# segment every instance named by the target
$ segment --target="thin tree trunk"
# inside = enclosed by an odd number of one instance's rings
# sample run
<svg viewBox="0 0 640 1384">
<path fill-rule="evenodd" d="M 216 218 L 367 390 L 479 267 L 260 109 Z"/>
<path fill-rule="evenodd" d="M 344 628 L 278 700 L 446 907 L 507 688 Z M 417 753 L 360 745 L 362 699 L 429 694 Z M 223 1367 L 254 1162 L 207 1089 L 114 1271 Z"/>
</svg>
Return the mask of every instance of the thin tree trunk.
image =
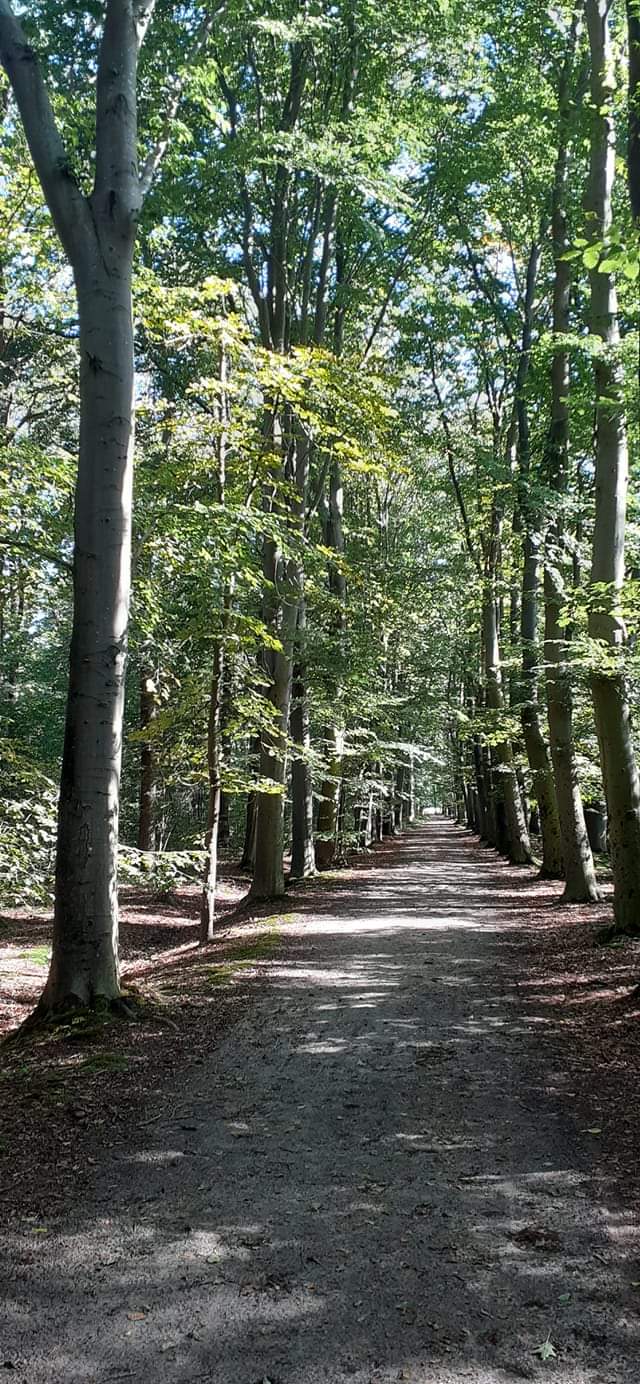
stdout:
<svg viewBox="0 0 640 1384">
<path fill-rule="evenodd" d="M 532 775 L 533 792 L 538 806 L 543 852 L 541 873 L 544 878 L 564 878 L 559 815 L 554 779 L 548 752 L 540 721 L 538 685 L 538 642 L 537 619 L 539 576 L 539 542 L 536 534 L 528 530 L 524 540 L 523 584 L 521 612 L 522 670 L 524 700 L 521 704 L 521 719 L 527 756 Z"/>
<path fill-rule="evenodd" d="M 138 849 L 145 852 L 152 852 L 155 848 L 155 807 L 157 791 L 157 763 L 155 749 L 151 739 L 147 738 L 142 741 L 140 748 L 140 772 L 138 828 L 137 841 Z M 157 703 L 156 690 L 151 668 L 143 667 L 140 674 L 140 710 L 139 714 L 140 730 L 148 737 L 157 714 Z"/>
<path fill-rule="evenodd" d="M 334 861 L 337 839 L 338 813 L 342 776 L 342 764 L 344 752 L 344 728 L 341 716 L 342 689 L 338 678 L 331 686 L 331 699 L 336 709 L 336 717 L 325 733 L 325 749 L 328 771 L 322 784 L 317 823 L 316 862 L 319 868 L 329 868 Z M 341 563 L 344 553 L 343 508 L 343 486 L 339 460 L 335 458 L 331 467 L 329 500 L 324 527 L 324 542 L 337 553 L 337 560 L 329 563 L 329 588 L 335 606 L 331 626 L 331 638 L 336 641 L 338 662 L 343 661 L 346 623 L 346 581 Z"/>
<path fill-rule="evenodd" d="M 242 870 L 253 873 L 255 862 L 256 830 L 257 804 L 257 795 L 254 790 L 247 794 L 245 821 L 245 827 L 243 849 L 240 864 Z M 256 754 L 259 754 L 259 740 L 256 749 Z"/>
<path fill-rule="evenodd" d="M 597 267 L 591 272 L 591 331 L 604 345 L 594 364 L 596 392 L 595 518 L 592 555 L 589 635 L 600 645 L 599 666 L 592 672 L 591 683 L 607 809 L 614 890 L 614 917 L 616 930 L 634 933 L 640 932 L 640 783 L 635 756 L 622 654 L 627 637 L 620 609 L 620 595 L 625 573 L 625 535 L 628 459 L 623 383 L 615 352 L 619 342 L 617 298 L 613 275 Z M 612 72 L 613 66 L 607 0 L 587 0 L 586 8 L 592 66 L 591 75 L 592 121 L 589 207 L 596 239 L 604 241 L 611 224 L 611 205 L 616 153 L 613 115 Z"/>
<path fill-rule="evenodd" d="M 495 746 L 496 772 L 494 776 L 496 791 L 496 813 L 498 820 L 498 844 L 504 834 L 505 852 L 513 863 L 522 864 L 531 862 L 530 844 L 515 769 L 512 746 L 506 739 Z M 500 714 L 504 708 L 495 598 L 492 586 L 485 593 L 483 604 L 483 630 L 486 682 L 487 708 Z M 500 821 L 501 807 L 505 816 L 502 828 Z"/>
<path fill-rule="evenodd" d="M 206 862 L 201 901 L 200 928 L 200 943 L 205 944 L 213 939 L 215 923 L 215 903 L 217 882 L 219 835 L 222 789 L 222 711 L 225 694 L 225 644 L 231 613 L 234 584 L 233 577 L 223 583 L 220 617 L 220 632 L 214 641 L 207 736 L 208 796 L 207 827 L 205 837 Z M 220 388 L 217 404 L 218 431 L 216 441 L 217 467 L 216 483 L 218 504 L 222 510 L 225 504 L 229 412 L 228 385 L 229 366 L 225 345 L 220 343 L 218 380 Z"/>
<path fill-rule="evenodd" d="M 221 638 L 215 641 L 213 654 L 208 723 L 207 748 L 208 778 L 208 805 L 207 826 L 205 840 L 206 862 L 201 901 L 199 943 L 205 944 L 213 939 L 215 932 L 215 902 L 217 883 L 219 829 L 221 801 L 221 708 L 223 692 L 224 662 L 224 644 Z"/>
<path fill-rule="evenodd" d="M 309 761 L 309 753 L 311 744 L 304 658 L 304 633 L 306 621 L 305 602 L 302 596 L 298 612 L 297 659 L 294 664 L 290 719 L 291 740 L 303 752 L 298 754 L 293 750 L 291 773 L 292 777 L 292 846 L 291 873 L 294 878 L 305 878 L 315 873 L 315 864 L 313 834 L 313 803 L 311 769 Z"/>
<path fill-rule="evenodd" d="M 410 824 L 414 823 L 416 819 L 416 794 L 415 771 L 415 757 L 413 747 L 409 755 L 409 800 L 408 819 Z"/>
</svg>

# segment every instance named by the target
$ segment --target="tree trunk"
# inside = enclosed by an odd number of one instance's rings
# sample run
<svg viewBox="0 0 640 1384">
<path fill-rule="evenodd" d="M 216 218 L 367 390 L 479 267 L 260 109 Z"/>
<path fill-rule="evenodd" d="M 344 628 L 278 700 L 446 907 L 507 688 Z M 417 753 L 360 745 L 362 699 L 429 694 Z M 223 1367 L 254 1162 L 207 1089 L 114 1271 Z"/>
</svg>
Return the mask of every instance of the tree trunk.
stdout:
<svg viewBox="0 0 640 1384">
<path fill-rule="evenodd" d="M 245 828 L 243 848 L 239 869 L 253 873 L 255 862 L 256 830 L 257 804 L 257 794 L 252 791 L 247 794 L 245 821 Z M 259 740 L 256 749 L 256 754 L 259 754 Z"/>
<path fill-rule="evenodd" d="M 293 667 L 293 648 L 299 598 L 298 572 L 294 561 L 283 562 L 276 544 L 271 538 L 265 538 L 264 570 L 272 597 L 267 598 L 265 622 L 279 640 L 281 648 L 265 650 L 264 661 L 269 683 L 267 696 L 273 710 L 272 724 L 262 733 L 260 753 L 260 776 L 263 781 L 270 780 L 272 787 L 257 791 L 256 841 L 254 874 L 250 892 L 252 899 L 267 899 L 281 897 L 285 891 L 283 859 L 284 831 L 284 814 L 287 760 L 287 738 Z"/>
<path fill-rule="evenodd" d="M 497 838 L 499 846 L 503 837 L 505 852 L 514 864 L 531 863 L 531 851 L 514 764 L 512 746 L 507 740 L 503 740 L 495 746 L 496 771 L 494 775 L 496 816 L 498 820 Z M 483 632 L 485 663 L 487 708 L 500 714 L 504 709 L 497 624 L 496 606 L 493 589 L 489 587 L 485 594 L 483 602 Z"/>
<path fill-rule="evenodd" d="M 477 832 L 481 839 L 489 841 L 488 805 L 487 801 L 483 755 L 479 736 L 474 736 L 473 745 L 473 755 L 477 800 Z"/>
<path fill-rule="evenodd" d="M 231 836 L 230 813 L 230 794 L 226 792 L 221 792 L 219 824 L 218 831 L 218 840 L 220 848 L 226 848 L 230 845 Z"/>
<path fill-rule="evenodd" d="M 395 777 L 394 818 L 394 828 L 397 833 L 401 833 L 404 829 L 406 798 L 406 793 L 405 786 L 407 774 L 407 766 L 403 760 L 396 768 Z"/>
<path fill-rule="evenodd" d="M 599 853 L 607 853 L 607 822 L 606 805 L 601 802 L 586 802 L 584 810 L 587 830 L 592 851 Z"/>
<path fill-rule="evenodd" d="M 205 840 L 206 862 L 201 901 L 199 941 L 202 945 L 214 939 L 215 901 L 217 882 L 219 829 L 221 801 L 221 707 L 223 691 L 224 663 L 224 645 L 222 639 L 217 639 L 214 646 L 209 708 L 207 744 L 208 784 L 209 788 L 207 826 Z"/>
<path fill-rule="evenodd" d="M 333 862 L 337 843 L 338 814 L 341 788 L 344 747 L 344 729 L 341 712 L 343 690 L 339 676 L 330 688 L 331 700 L 336 710 L 336 717 L 325 733 L 325 751 L 328 763 L 328 772 L 322 785 L 317 824 L 316 861 L 319 868 L 329 868 Z M 329 562 L 329 588 L 335 607 L 329 636 L 336 641 L 338 659 L 341 666 L 344 655 L 346 608 L 346 580 L 341 565 L 344 552 L 343 513 L 343 489 L 340 463 L 336 457 L 333 463 L 330 477 L 329 500 L 324 520 L 324 543 L 336 552 L 338 560 Z"/>
<path fill-rule="evenodd" d="M 521 705 L 521 718 L 526 751 L 532 775 L 533 791 L 538 806 L 543 852 L 541 875 L 547 878 L 563 878 L 563 864 L 558 807 L 552 770 L 547 747 L 540 723 L 538 690 L 537 623 L 539 568 L 539 549 L 537 536 L 527 530 L 525 534 L 521 615 L 522 667 L 524 701 Z"/>
<path fill-rule="evenodd" d="M 563 900 L 569 903 L 593 902 L 598 896 L 594 866 L 585 823 L 573 734 L 573 694 L 568 657 L 570 633 L 562 619 L 565 602 L 563 571 L 567 552 L 561 505 L 568 486 L 570 363 L 562 338 L 569 333 L 572 271 L 567 255 L 570 248 L 566 212 L 569 159 L 569 128 L 574 94 L 573 67 L 577 41 L 577 24 L 574 24 L 559 87 L 560 130 L 552 197 L 552 234 L 554 265 L 552 324 L 555 346 L 551 367 L 551 421 L 547 442 L 548 484 L 557 497 L 556 515 L 547 533 L 544 574 L 544 650 L 545 684 L 550 747 L 555 781 L 565 885 Z"/>
<path fill-rule="evenodd" d="M 117 880 L 118 819 L 130 574 L 133 439 L 133 339 L 131 305 L 131 253 L 123 251 L 118 275 L 95 263 L 89 272 L 76 273 L 80 321 L 80 450 L 75 502 L 74 607 L 58 824 L 52 966 L 39 1008 L 43 1010 L 115 999 L 119 994 Z"/>
<path fill-rule="evenodd" d="M 565 600 L 562 581 L 547 555 L 544 578 L 545 614 L 544 651 L 547 709 L 552 760 L 554 770 L 560 827 L 565 885 L 563 900 L 569 903 L 594 902 L 598 897 L 598 890 L 580 790 L 573 732 L 573 697 L 568 657 L 567 630 L 561 622 Z"/>
<path fill-rule="evenodd" d="M 313 802 L 311 769 L 309 761 L 309 753 L 311 744 L 304 660 L 304 632 L 306 620 L 304 598 L 301 598 L 298 614 L 298 638 L 297 659 L 294 665 L 290 718 L 291 740 L 303 753 L 297 755 L 294 747 L 291 770 L 292 780 L 292 846 L 291 873 L 293 878 L 304 878 L 315 874 L 315 865 L 313 835 Z"/>
<path fill-rule="evenodd" d="M 203 945 L 212 940 L 214 935 L 220 819 L 221 815 L 223 754 L 222 737 L 223 705 L 226 692 L 226 674 L 225 643 L 229 627 L 235 578 L 232 576 L 223 582 L 220 606 L 220 630 L 213 644 L 213 652 L 207 737 L 208 793 L 207 827 L 205 837 L 206 862 L 201 902 L 200 925 L 200 941 Z M 222 342 L 219 349 L 218 378 L 220 388 L 217 404 L 217 421 L 219 426 L 216 441 L 217 465 L 216 485 L 218 506 L 223 509 L 226 497 L 226 476 L 229 412 L 228 384 L 229 364 L 225 347 Z"/>
<path fill-rule="evenodd" d="M 339 726 L 335 725 L 326 730 L 325 751 L 327 762 L 327 773 L 322 783 L 316 828 L 315 857 L 318 869 L 330 868 L 334 860 L 337 842 L 338 809 L 339 805 L 344 739 L 343 732 Z"/>
<path fill-rule="evenodd" d="M 7 0 L 0 0 L 0 59 L 12 84 L 33 161 L 56 229 L 73 269 L 79 311 L 80 429 L 74 522 L 73 620 L 58 821 L 52 967 L 36 1014 L 63 1006 L 113 1002 L 119 997 L 117 878 L 118 815 L 130 577 L 132 479 L 134 423 L 132 293 L 133 245 L 145 189 L 137 167 L 137 66 L 139 49 L 154 6 L 131 0 L 107 0 L 95 76 L 95 174 L 92 194 L 85 198 L 74 177 L 35 53 Z"/>
<path fill-rule="evenodd" d="M 157 770 L 155 749 L 151 740 L 147 738 L 142 741 L 140 749 L 140 774 L 138 830 L 137 841 L 138 849 L 145 852 L 152 852 L 155 848 L 155 807 L 157 788 Z M 152 672 L 149 668 L 142 667 L 140 678 L 140 730 L 145 734 L 149 732 L 157 715 L 156 690 Z"/>
<path fill-rule="evenodd" d="M 411 748 L 409 756 L 409 793 L 408 816 L 409 823 L 412 824 L 416 821 L 416 794 L 415 771 L 415 761 L 414 750 Z"/>
<path fill-rule="evenodd" d="M 604 345 L 594 364 L 596 395 L 595 510 L 589 614 L 589 635 L 600 647 L 599 664 L 592 673 L 591 682 L 605 796 L 607 804 L 614 893 L 614 926 L 619 931 L 640 933 L 640 782 L 635 757 L 623 661 L 626 633 L 619 605 L 625 567 L 625 534 L 628 463 L 623 383 L 616 355 L 619 338 L 616 288 L 613 275 L 596 266 L 591 273 L 590 330 Z M 595 240 L 604 241 L 611 225 L 611 204 L 615 167 L 615 133 L 612 109 L 612 59 L 607 0 L 587 0 L 586 10 L 591 56 L 592 120 L 589 205 Z"/>
</svg>

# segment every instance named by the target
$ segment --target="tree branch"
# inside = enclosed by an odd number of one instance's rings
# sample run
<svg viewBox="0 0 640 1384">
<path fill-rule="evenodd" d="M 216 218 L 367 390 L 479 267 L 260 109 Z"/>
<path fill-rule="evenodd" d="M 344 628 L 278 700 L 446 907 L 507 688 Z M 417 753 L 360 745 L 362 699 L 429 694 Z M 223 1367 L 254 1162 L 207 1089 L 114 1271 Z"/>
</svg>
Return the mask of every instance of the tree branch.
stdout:
<svg viewBox="0 0 640 1384">
<path fill-rule="evenodd" d="M 463 526 L 466 547 L 476 570 L 481 574 L 480 562 L 472 540 L 470 526 L 463 495 L 455 467 L 455 456 L 449 421 L 444 405 L 444 401 L 437 380 L 436 366 L 433 345 L 429 342 L 430 370 L 445 440 L 445 447 L 449 472 Z"/>
<path fill-rule="evenodd" d="M 204 48 L 213 28 L 215 20 L 224 6 L 221 2 L 202 21 L 197 31 L 192 45 L 187 55 L 182 73 L 176 76 L 166 96 L 165 115 L 162 133 L 152 148 L 148 152 L 141 169 L 139 182 L 141 198 L 145 198 L 151 187 L 157 172 L 169 146 L 172 127 L 188 82 L 191 67 Z"/>
<path fill-rule="evenodd" d="M 72 264 L 76 263 L 82 241 L 91 227 L 91 218 L 87 202 L 80 190 L 71 171 L 68 156 L 58 128 L 36 54 L 8 0 L 0 0 L 0 60 L 10 82 L 18 106 L 31 156 L 59 237 Z"/>
<path fill-rule="evenodd" d="M 0 546 L 12 551 L 23 552 L 30 556 L 40 559 L 58 567 L 67 574 L 71 574 L 73 570 L 73 562 L 67 561 L 51 550 L 44 548 L 40 548 L 24 540 L 5 538 L 0 537 Z"/>
</svg>

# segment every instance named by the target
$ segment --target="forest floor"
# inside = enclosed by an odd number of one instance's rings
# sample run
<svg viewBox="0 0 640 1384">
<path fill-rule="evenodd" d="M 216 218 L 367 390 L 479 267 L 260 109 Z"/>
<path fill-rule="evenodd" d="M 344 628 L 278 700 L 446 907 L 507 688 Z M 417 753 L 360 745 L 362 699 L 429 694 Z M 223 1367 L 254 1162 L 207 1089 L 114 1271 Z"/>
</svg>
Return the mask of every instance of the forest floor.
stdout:
<svg viewBox="0 0 640 1384">
<path fill-rule="evenodd" d="M 154 1002 L 137 1024 L 120 1023 L 6 1047 L 0 1097 L 2 1152 L 0 1163 L 0 1374 L 25 1384 L 270 1384 L 512 1384 L 527 1378 L 566 1384 L 637 1384 L 640 1374 L 639 1107 L 640 1005 L 634 993 L 640 962 L 637 945 L 593 945 L 606 911 L 560 907 L 558 886 L 509 866 L 460 828 L 437 818 L 353 864 L 287 895 L 286 914 L 231 912 L 214 945 L 196 949 L 195 894 L 156 908 L 134 897 L 125 900 L 124 943 L 131 978 Z M 16 989 L 16 952 L 46 945 L 45 921 L 9 916 L 1 981 L 12 1022 L 27 1002 L 33 956 L 24 960 Z M 226 905 L 232 911 L 241 886 L 226 882 Z"/>
</svg>

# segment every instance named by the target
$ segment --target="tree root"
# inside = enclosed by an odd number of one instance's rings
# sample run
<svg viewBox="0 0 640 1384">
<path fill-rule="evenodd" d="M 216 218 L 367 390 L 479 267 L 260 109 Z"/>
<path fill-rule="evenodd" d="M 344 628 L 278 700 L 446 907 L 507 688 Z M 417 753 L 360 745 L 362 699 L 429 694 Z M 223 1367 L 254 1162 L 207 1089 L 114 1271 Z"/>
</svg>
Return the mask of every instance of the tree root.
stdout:
<svg viewBox="0 0 640 1384">
<path fill-rule="evenodd" d="M 36 1007 L 15 1032 L 11 1034 L 4 1040 L 7 1045 L 35 1035 L 41 1036 L 59 1031 L 68 1030 L 69 1037 L 78 1038 L 95 1034 L 98 1029 L 110 1021 L 117 1018 L 133 1021 L 140 1019 L 144 1001 L 142 997 L 132 993 L 125 993 L 112 997 L 97 995 L 88 1003 L 72 993 L 54 1006 L 47 1000 L 45 991 Z"/>
</svg>

